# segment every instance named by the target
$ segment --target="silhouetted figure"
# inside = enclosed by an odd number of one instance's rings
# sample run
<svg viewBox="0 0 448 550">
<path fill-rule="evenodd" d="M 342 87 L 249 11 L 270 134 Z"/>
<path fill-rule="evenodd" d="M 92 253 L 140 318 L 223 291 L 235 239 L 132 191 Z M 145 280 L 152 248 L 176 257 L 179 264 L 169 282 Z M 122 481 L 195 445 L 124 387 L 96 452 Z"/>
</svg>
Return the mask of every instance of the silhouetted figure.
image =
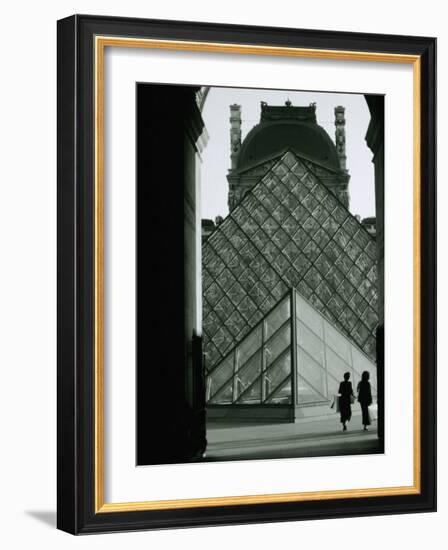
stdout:
<svg viewBox="0 0 448 550">
<path fill-rule="evenodd" d="M 367 426 L 371 424 L 369 412 L 368 408 L 372 403 L 372 399 L 371 386 L 369 381 L 370 375 L 368 371 L 364 371 L 362 374 L 361 380 L 358 384 L 357 388 L 358 396 L 358 402 L 360 403 L 362 412 L 362 423 L 364 427 L 364 430 L 367 430 Z"/>
<path fill-rule="evenodd" d="M 340 420 L 343 425 L 343 430 L 346 431 L 347 429 L 346 423 L 350 421 L 352 413 L 351 408 L 351 404 L 354 399 L 352 384 L 349 380 L 350 378 L 350 373 L 346 372 L 344 375 L 344 381 L 340 382 L 339 391 L 340 396 L 339 398 L 340 416 Z"/>
</svg>

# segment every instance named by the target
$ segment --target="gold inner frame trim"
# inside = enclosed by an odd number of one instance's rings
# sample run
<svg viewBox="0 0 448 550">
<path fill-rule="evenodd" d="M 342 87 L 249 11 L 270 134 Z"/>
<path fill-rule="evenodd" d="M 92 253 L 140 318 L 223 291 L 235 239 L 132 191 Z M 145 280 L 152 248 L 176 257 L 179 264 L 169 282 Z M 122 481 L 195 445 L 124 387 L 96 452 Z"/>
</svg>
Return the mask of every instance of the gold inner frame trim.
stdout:
<svg viewBox="0 0 448 550">
<path fill-rule="evenodd" d="M 94 359 L 95 377 L 95 466 L 95 513 L 121 512 L 269 503 L 292 502 L 421 494 L 421 430 L 420 413 L 421 386 L 420 382 L 421 364 L 420 320 L 421 316 L 421 206 L 420 187 L 421 145 L 420 141 L 421 109 L 421 56 L 384 53 L 278 47 L 186 41 L 127 38 L 111 36 L 96 36 L 94 45 L 95 63 L 95 257 L 95 355 Z M 414 338 L 413 357 L 413 401 L 413 484 L 408 486 L 252 495 L 153 501 L 106 503 L 104 499 L 104 261 L 104 56 L 106 47 L 141 48 L 180 51 L 294 57 L 319 59 L 398 63 L 412 64 L 413 68 L 413 259 L 413 307 L 414 315 L 413 334 Z"/>
</svg>

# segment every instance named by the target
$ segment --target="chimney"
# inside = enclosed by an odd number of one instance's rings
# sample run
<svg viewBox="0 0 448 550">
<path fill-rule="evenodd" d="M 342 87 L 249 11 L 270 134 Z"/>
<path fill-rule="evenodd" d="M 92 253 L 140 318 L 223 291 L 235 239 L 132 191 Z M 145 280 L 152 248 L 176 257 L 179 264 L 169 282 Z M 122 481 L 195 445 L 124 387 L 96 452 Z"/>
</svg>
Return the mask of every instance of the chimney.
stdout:
<svg viewBox="0 0 448 550">
<path fill-rule="evenodd" d="M 230 122 L 231 126 L 230 130 L 231 164 L 231 170 L 234 170 L 236 168 L 237 158 L 241 145 L 241 106 L 236 104 L 230 105 Z"/>
<path fill-rule="evenodd" d="M 346 163 L 346 157 L 345 134 L 345 108 L 342 106 L 338 106 L 334 108 L 335 116 L 335 142 L 341 170 L 347 172 Z"/>
</svg>

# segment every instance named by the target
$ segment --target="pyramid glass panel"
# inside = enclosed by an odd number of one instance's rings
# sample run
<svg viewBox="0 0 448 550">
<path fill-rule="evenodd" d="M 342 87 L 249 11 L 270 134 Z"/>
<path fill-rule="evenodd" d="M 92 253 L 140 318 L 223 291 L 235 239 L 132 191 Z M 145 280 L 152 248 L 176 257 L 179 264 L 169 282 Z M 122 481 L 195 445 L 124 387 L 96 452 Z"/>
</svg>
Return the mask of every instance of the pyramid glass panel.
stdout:
<svg viewBox="0 0 448 550">
<path fill-rule="evenodd" d="M 287 404 L 291 404 L 291 398 L 292 394 L 291 385 L 291 376 L 287 376 L 289 377 L 283 381 L 266 399 L 266 404 L 277 404 L 282 405 Z"/>
<path fill-rule="evenodd" d="M 233 377 L 234 365 L 234 359 L 233 355 L 229 355 L 213 372 L 207 379 L 207 399 L 209 400 L 215 396 L 225 383 L 230 381 Z"/>
<path fill-rule="evenodd" d="M 310 385 L 303 377 L 299 375 L 297 383 L 297 390 L 298 402 L 301 404 L 307 404 L 318 403 L 323 400 L 322 396 L 312 387 Z"/>
<path fill-rule="evenodd" d="M 271 364 L 267 370 L 264 375 L 266 382 L 266 394 L 269 395 L 275 391 L 275 389 L 281 385 L 291 373 L 291 355 L 289 347 L 280 355 L 273 364 Z"/>
<path fill-rule="evenodd" d="M 261 373 L 261 350 L 259 349 L 242 367 L 238 368 L 235 375 L 236 377 L 236 386 L 235 390 L 237 399 L 244 392 L 253 384 L 256 379 L 260 377 Z"/>
<path fill-rule="evenodd" d="M 308 303 L 299 293 L 295 291 L 295 296 L 297 327 L 297 339 L 298 353 L 297 368 L 298 376 L 304 384 L 303 396 L 310 404 L 311 391 L 331 401 L 333 395 L 338 393 L 339 385 L 343 379 L 344 373 L 349 372 L 351 376 L 351 380 L 355 391 L 363 371 L 369 371 L 372 393 L 375 399 L 377 393 L 376 370 L 376 364 L 332 323 Z M 300 404 L 301 395 L 299 383 L 297 399 Z M 316 349 L 323 352 L 320 356 L 323 360 L 319 362 L 319 355 L 315 353 Z M 326 388 L 323 382 L 324 377 Z M 325 376 L 321 372 L 325 371 Z"/>
<path fill-rule="evenodd" d="M 273 336 L 265 345 L 264 349 L 265 351 L 265 355 L 266 365 L 268 366 L 274 363 L 282 352 L 290 345 L 291 329 L 290 323 L 285 323 Z"/>
<path fill-rule="evenodd" d="M 219 391 L 210 398 L 209 403 L 212 404 L 227 405 L 232 404 L 233 400 L 233 386 L 234 382 L 233 378 L 226 382 L 225 384 Z"/>
<path fill-rule="evenodd" d="M 323 341 L 315 334 L 303 323 L 299 320 L 297 323 L 297 342 L 299 346 L 321 366 L 325 364 L 325 349 Z"/>
<path fill-rule="evenodd" d="M 290 300 L 288 294 L 274 309 L 274 310 L 267 315 L 265 325 L 265 334 L 268 339 L 290 318 Z"/>
<path fill-rule="evenodd" d="M 236 401 L 237 404 L 257 404 L 261 403 L 261 379 L 259 376 L 249 387 L 240 394 Z"/>
<path fill-rule="evenodd" d="M 260 350 L 261 346 L 261 340 L 262 336 L 261 331 L 261 326 L 257 326 L 243 341 L 238 348 L 238 365 L 242 366 L 254 355 L 256 351 Z"/>
<path fill-rule="evenodd" d="M 327 400 L 326 375 L 325 369 L 320 365 L 305 351 L 299 347 L 298 350 L 298 373 L 299 377 L 306 381 L 308 387 L 312 388 L 317 397 L 315 401 L 323 401 Z M 300 392 L 297 400 L 300 402 Z"/>
</svg>

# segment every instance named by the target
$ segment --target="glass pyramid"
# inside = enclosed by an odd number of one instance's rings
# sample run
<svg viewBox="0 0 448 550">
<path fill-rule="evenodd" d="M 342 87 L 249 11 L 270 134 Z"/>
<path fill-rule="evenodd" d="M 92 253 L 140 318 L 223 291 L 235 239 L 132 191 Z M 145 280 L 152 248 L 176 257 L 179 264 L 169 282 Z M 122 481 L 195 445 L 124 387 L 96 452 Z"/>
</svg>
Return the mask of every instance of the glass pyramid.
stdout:
<svg viewBox="0 0 448 550">
<path fill-rule="evenodd" d="M 375 359 L 375 332 L 377 324 L 376 248 L 374 239 L 338 199 L 320 180 L 309 162 L 301 160 L 295 153 L 288 151 L 272 166 L 203 244 L 203 334 L 207 370 L 211 371 L 266 315 L 291 288 L 296 288 L 305 299 L 370 358 Z"/>
<path fill-rule="evenodd" d="M 292 404 L 300 406 L 329 402 L 338 391 L 339 385 L 345 372 L 350 372 L 355 390 L 364 370 L 369 371 L 373 397 L 377 394 L 376 366 L 366 355 L 337 329 L 293 288 L 246 336 L 231 352 L 208 373 L 206 381 L 206 400 L 209 405 Z"/>
</svg>

